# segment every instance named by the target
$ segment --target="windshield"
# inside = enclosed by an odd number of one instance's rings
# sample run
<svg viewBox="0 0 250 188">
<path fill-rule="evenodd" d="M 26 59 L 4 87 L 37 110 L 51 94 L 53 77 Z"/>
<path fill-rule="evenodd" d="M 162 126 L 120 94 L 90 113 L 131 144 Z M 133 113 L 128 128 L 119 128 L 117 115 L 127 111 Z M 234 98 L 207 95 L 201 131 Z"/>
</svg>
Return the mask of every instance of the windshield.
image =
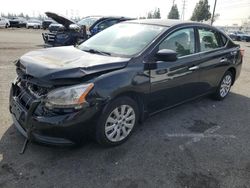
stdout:
<svg viewBox="0 0 250 188">
<path fill-rule="evenodd" d="M 112 54 L 126 56 L 132 56 L 140 52 L 163 31 L 164 27 L 160 26 L 150 25 L 137 24 L 129 23 L 120 23 L 122 24 L 117 24 L 108 28 L 101 32 L 95 35 L 91 38 L 86 41 L 79 46 L 80 49 L 87 51 L 91 49 Z"/>
<path fill-rule="evenodd" d="M 85 18 L 79 21 L 77 24 L 82 26 L 85 25 L 87 27 L 89 27 L 95 23 L 99 18 L 100 17 L 87 17 L 89 18 Z"/>
</svg>

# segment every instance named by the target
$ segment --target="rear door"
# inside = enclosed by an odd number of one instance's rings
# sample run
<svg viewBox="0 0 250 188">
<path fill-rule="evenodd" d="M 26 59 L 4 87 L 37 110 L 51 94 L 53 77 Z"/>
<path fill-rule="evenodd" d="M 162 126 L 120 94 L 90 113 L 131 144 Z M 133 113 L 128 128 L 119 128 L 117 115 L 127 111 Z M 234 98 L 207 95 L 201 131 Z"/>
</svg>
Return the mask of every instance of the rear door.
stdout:
<svg viewBox="0 0 250 188">
<path fill-rule="evenodd" d="M 201 27 L 198 28 L 199 44 L 199 48 L 201 60 L 201 63 L 199 64 L 201 89 L 204 91 L 202 92 L 208 92 L 212 89 L 216 88 L 219 83 L 229 64 L 233 62 L 237 53 L 237 49 L 233 49 L 227 46 L 228 39 L 222 34 L 219 32 L 211 28 Z"/>
<path fill-rule="evenodd" d="M 151 92 L 149 102 L 149 109 L 154 112 L 177 104 L 186 100 L 194 97 L 200 94 L 199 85 L 199 73 L 198 66 L 200 58 L 200 55 L 196 53 L 195 36 L 195 31 L 193 27 L 188 27 L 190 28 L 185 28 L 175 31 L 162 40 L 158 46 L 157 44 L 155 51 L 166 49 L 170 49 L 176 51 L 178 55 L 178 59 L 173 62 L 160 61 L 154 58 L 151 63 L 156 65 L 153 70 L 150 70 L 150 76 Z"/>
</svg>

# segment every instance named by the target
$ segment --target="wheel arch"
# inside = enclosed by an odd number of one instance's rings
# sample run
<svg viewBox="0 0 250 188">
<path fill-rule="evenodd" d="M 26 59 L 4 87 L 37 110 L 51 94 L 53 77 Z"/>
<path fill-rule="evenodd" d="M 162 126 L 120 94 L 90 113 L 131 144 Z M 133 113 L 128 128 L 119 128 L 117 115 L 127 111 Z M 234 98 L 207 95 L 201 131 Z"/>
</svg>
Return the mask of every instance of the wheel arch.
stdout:
<svg viewBox="0 0 250 188">
<path fill-rule="evenodd" d="M 144 121 L 146 114 L 145 116 L 146 109 L 144 99 L 144 94 L 134 91 L 128 91 L 120 93 L 113 97 L 113 99 L 114 99 L 125 96 L 130 98 L 134 100 L 137 104 L 139 111 L 139 122 L 143 122 L 143 119 Z"/>
</svg>

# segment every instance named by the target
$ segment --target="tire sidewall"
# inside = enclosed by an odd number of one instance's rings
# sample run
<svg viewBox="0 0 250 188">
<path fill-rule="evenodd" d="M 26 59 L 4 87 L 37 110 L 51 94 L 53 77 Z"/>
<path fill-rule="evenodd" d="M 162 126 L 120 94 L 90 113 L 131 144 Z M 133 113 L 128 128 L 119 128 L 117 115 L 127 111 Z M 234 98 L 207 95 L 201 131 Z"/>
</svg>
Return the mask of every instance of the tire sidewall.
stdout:
<svg viewBox="0 0 250 188">
<path fill-rule="evenodd" d="M 96 127 L 96 139 L 99 144 L 106 146 L 114 146 L 119 145 L 125 142 L 132 134 L 135 129 L 135 128 L 138 123 L 139 117 L 139 110 L 137 104 L 134 100 L 129 97 L 118 97 L 106 105 L 102 111 L 101 116 L 98 121 Z M 132 107 L 135 113 L 135 122 L 134 126 L 128 136 L 122 140 L 118 142 L 113 142 L 109 140 L 106 136 L 105 131 L 105 125 L 106 121 L 110 114 L 116 107 L 120 106 L 122 105 L 128 105 Z"/>
</svg>

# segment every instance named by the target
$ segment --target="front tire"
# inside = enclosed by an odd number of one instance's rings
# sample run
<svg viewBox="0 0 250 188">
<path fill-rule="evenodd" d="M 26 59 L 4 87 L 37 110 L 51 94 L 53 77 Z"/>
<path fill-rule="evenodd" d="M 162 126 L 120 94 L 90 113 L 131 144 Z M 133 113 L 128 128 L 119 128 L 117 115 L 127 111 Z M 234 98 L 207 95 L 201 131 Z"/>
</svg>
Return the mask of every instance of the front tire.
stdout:
<svg viewBox="0 0 250 188">
<path fill-rule="evenodd" d="M 224 75 L 220 82 L 220 83 L 214 94 L 214 99 L 217 100 L 222 100 L 229 94 L 231 87 L 233 83 L 233 74 L 229 71 L 227 71 Z"/>
<path fill-rule="evenodd" d="M 96 127 L 96 141 L 100 144 L 104 146 L 114 146 L 119 145 L 125 142 L 131 135 L 138 122 L 139 118 L 139 112 L 137 104 L 134 100 L 128 97 L 119 97 L 114 100 L 105 107 L 99 120 Z"/>
</svg>

